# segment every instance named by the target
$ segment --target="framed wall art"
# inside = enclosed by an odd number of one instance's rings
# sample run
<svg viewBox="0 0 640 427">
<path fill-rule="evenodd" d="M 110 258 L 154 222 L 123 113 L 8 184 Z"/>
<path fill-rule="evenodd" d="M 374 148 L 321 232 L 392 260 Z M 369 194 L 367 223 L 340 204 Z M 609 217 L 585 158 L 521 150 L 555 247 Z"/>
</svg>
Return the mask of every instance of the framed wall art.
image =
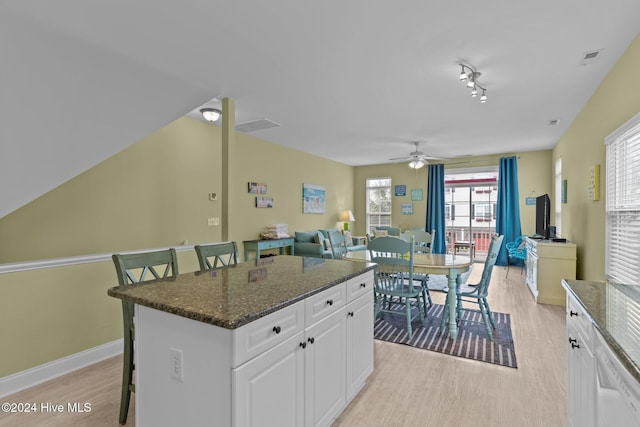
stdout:
<svg viewBox="0 0 640 427">
<path fill-rule="evenodd" d="M 324 187 L 316 185 L 307 184 L 303 184 L 303 213 L 325 213 L 326 191 Z"/>
<path fill-rule="evenodd" d="M 267 192 L 267 184 L 265 183 L 249 182 L 248 185 L 248 192 L 254 194 L 266 194 Z"/>
<path fill-rule="evenodd" d="M 256 208 L 273 208 L 273 198 L 271 197 L 256 197 Z"/>
</svg>

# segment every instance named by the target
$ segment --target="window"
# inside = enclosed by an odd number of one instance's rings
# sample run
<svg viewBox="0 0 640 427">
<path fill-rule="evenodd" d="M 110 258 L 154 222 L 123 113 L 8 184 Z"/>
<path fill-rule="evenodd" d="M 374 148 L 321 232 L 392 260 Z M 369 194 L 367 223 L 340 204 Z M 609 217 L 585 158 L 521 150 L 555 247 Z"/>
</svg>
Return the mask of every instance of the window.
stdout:
<svg viewBox="0 0 640 427">
<path fill-rule="evenodd" d="M 373 178 L 367 180 L 366 196 L 367 198 L 367 230 L 372 235 L 374 227 L 381 226 L 391 226 L 391 211 L 392 207 L 391 198 L 391 178 Z"/>
<path fill-rule="evenodd" d="M 555 169 L 555 219 L 556 235 L 562 236 L 561 229 L 561 218 L 562 196 L 562 159 L 558 158 L 556 162 Z"/>
<path fill-rule="evenodd" d="M 492 212 L 492 205 L 487 203 L 480 204 L 474 204 L 474 216 L 476 221 L 491 221 L 493 217 Z"/>
<path fill-rule="evenodd" d="M 445 206 L 445 220 L 448 221 L 452 220 L 451 221 L 455 220 L 455 205 L 451 203 L 446 203 Z"/>
<path fill-rule="evenodd" d="M 640 113 L 605 138 L 606 150 L 606 173 L 607 177 L 606 192 L 606 243 L 605 247 L 606 257 L 605 271 L 608 278 L 614 282 L 625 283 L 635 283 L 640 275 L 640 201 Z"/>
</svg>

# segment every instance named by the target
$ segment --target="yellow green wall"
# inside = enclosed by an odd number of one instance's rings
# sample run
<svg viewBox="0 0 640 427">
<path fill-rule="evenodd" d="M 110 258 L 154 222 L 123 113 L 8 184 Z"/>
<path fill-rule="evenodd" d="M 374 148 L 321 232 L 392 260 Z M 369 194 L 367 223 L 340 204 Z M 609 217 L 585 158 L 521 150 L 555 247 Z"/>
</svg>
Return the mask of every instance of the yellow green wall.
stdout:
<svg viewBox="0 0 640 427">
<path fill-rule="evenodd" d="M 605 280 L 604 266 L 605 260 L 604 244 L 605 240 L 605 195 L 606 175 L 604 138 L 640 111 L 640 91 L 636 90 L 630 82 L 636 81 L 640 67 L 640 36 L 638 36 L 615 66 L 609 73 L 559 141 L 553 151 L 553 165 L 558 158 L 562 158 L 562 178 L 567 180 L 567 203 L 562 205 L 562 234 L 578 245 L 578 277 L 587 280 Z M 588 200 L 587 194 L 590 166 L 600 165 L 600 201 Z"/>
<path fill-rule="evenodd" d="M 392 178 L 392 187 L 396 185 L 406 185 L 407 195 L 398 197 L 392 196 L 392 225 L 397 227 L 406 228 L 424 227 L 426 219 L 426 202 L 428 173 L 426 167 L 416 171 L 408 167 L 406 163 L 398 163 L 356 167 L 355 182 L 356 220 L 354 230 L 356 235 L 364 235 L 366 231 L 366 180 L 370 178 L 387 177 Z M 551 150 L 510 154 L 518 156 L 519 193 L 522 230 L 523 234 L 533 234 L 535 230 L 535 206 L 525 205 L 525 198 L 534 193 L 538 195 L 551 192 L 552 182 Z M 492 156 L 465 157 L 464 159 L 454 159 L 444 162 L 446 171 L 462 168 L 489 166 L 498 166 L 500 155 Z M 411 201 L 411 189 L 423 189 L 423 201 Z M 403 203 L 413 203 L 413 215 L 402 215 L 402 207 Z"/>
<path fill-rule="evenodd" d="M 221 217 L 221 128 L 195 119 L 181 118 L 0 220 L 0 263 L 5 263 L 170 246 L 179 247 L 186 239 L 190 245 L 221 240 L 220 226 L 207 226 L 207 217 Z M 119 301 L 107 296 L 107 289 L 117 284 L 114 266 L 109 260 L 87 264 L 0 274 L 0 334 L 3 344 L 0 348 L 0 378 L 115 340 L 122 337 L 121 307 Z M 247 135 L 238 134 L 236 140 L 236 157 L 230 167 L 231 184 L 229 239 L 238 241 L 242 253 L 242 240 L 256 239 L 268 224 L 287 223 L 291 234 L 296 230 L 310 230 L 335 226 L 340 209 L 353 209 L 353 167 L 294 150 Z M 303 182 L 326 187 L 326 214 L 302 214 L 302 186 Z M 247 184 L 250 180 L 268 184 L 268 196 L 274 198 L 274 209 L 255 209 L 255 195 L 248 193 Z M 197 259 L 193 250 L 178 253 L 180 273 L 198 270 Z M 218 201 L 209 201 L 208 193 L 218 193 Z"/>
</svg>

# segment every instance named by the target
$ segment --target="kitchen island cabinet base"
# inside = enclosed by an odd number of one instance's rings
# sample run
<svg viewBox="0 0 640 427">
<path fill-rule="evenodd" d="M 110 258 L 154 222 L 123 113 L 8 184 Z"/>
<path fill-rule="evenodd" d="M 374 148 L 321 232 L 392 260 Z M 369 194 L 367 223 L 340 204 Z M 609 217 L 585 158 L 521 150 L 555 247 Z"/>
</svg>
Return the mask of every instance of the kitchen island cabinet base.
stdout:
<svg viewBox="0 0 640 427">
<path fill-rule="evenodd" d="M 136 426 L 174 425 L 257 426 L 329 426 L 363 386 L 373 367 L 373 276 L 369 273 L 349 280 L 237 329 L 228 329 L 200 322 L 136 304 Z M 253 348 L 260 348 L 261 331 L 274 328 L 280 326 L 279 332 L 273 332 L 279 341 L 266 345 L 257 355 Z M 325 299 L 326 313 L 309 324 L 309 310 Z M 336 289 L 344 287 L 340 295 L 347 295 L 347 289 L 363 289 L 337 303 Z M 178 351 L 182 356 L 181 366 L 176 366 L 171 355 Z"/>
</svg>

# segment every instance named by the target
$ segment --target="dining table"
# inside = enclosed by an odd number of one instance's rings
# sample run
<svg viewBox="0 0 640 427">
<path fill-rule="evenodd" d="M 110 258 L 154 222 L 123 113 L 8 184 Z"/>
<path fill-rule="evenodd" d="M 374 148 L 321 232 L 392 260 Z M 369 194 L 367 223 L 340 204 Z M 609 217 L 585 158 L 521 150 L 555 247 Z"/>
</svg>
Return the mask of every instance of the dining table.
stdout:
<svg viewBox="0 0 640 427">
<path fill-rule="evenodd" d="M 453 254 L 442 254 L 414 253 L 414 272 L 436 275 L 447 275 L 448 283 L 447 297 L 449 306 L 455 308 L 449 310 L 449 318 L 448 322 L 449 332 L 449 336 L 452 340 L 457 338 L 457 315 L 456 311 L 457 301 L 456 290 L 460 285 L 461 281 L 460 276 L 464 273 L 468 271 L 473 262 L 470 257 Z M 370 252 L 367 250 L 357 250 L 349 252 L 342 257 L 345 260 L 356 262 L 371 262 Z"/>
</svg>

